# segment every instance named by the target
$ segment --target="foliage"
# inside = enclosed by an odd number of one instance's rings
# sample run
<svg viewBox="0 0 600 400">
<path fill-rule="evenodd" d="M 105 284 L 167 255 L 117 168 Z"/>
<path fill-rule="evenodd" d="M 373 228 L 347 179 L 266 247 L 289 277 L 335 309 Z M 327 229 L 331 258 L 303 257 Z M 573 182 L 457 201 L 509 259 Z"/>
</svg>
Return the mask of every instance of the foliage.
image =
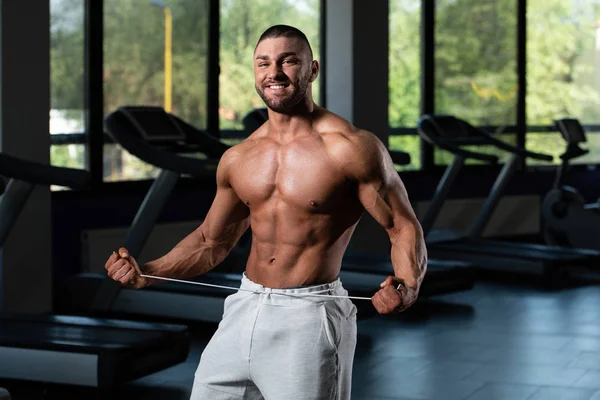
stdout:
<svg viewBox="0 0 600 400">
<path fill-rule="evenodd" d="M 454 114 L 476 125 L 514 126 L 516 119 L 517 78 L 516 0 L 436 0 L 435 112 Z M 528 0 L 527 79 L 527 123 L 534 125 L 550 125 L 553 119 L 568 116 L 579 118 L 585 123 L 600 123 L 600 68 L 594 68 L 600 57 L 596 50 L 596 20 L 600 15 L 598 0 Z M 319 21 L 319 0 L 221 0 L 219 103 L 220 128 L 240 130 L 245 113 L 263 105 L 254 88 L 252 57 L 257 38 L 270 25 L 281 23 L 297 26 L 307 34 L 317 60 L 320 54 Z M 149 0 L 104 0 L 104 93 L 105 113 L 125 104 L 163 105 L 165 17 L 161 9 L 150 5 Z M 173 17 L 173 112 L 200 127 L 206 127 L 207 109 L 208 0 L 166 0 Z M 421 68 L 420 59 L 421 0 L 391 0 L 390 4 L 389 123 L 391 127 L 414 127 L 419 117 Z M 54 109 L 83 110 L 84 42 L 83 3 L 79 0 L 51 0 L 51 104 Z M 153 176 L 155 170 L 113 146 L 106 146 L 106 179 L 135 178 Z M 57 165 L 83 166 L 83 146 L 60 146 L 52 149 L 52 162 Z M 413 136 L 391 136 L 389 148 L 410 152 L 413 163 L 402 169 L 419 167 L 420 140 Z M 531 149 L 555 154 L 565 145 L 558 140 L 545 140 L 534 135 L 527 142 Z M 448 154 L 436 153 L 436 162 L 445 163 L 449 160 Z M 312 86 L 318 101 L 318 82 Z"/>
</svg>

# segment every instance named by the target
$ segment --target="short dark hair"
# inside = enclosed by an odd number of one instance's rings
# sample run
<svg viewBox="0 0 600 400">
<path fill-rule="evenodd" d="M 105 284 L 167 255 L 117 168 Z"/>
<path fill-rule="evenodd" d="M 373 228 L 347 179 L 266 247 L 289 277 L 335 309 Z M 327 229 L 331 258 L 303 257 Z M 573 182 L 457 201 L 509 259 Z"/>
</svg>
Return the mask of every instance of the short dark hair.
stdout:
<svg viewBox="0 0 600 400">
<path fill-rule="evenodd" d="M 260 37 L 258 41 L 256 47 L 261 42 L 266 39 L 283 37 L 290 38 L 296 38 L 301 40 L 306 43 L 308 47 L 310 52 L 311 58 L 313 57 L 313 52 L 310 44 L 306 36 L 303 32 L 296 28 L 288 25 L 274 25 L 267 29 Z"/>
</svg>

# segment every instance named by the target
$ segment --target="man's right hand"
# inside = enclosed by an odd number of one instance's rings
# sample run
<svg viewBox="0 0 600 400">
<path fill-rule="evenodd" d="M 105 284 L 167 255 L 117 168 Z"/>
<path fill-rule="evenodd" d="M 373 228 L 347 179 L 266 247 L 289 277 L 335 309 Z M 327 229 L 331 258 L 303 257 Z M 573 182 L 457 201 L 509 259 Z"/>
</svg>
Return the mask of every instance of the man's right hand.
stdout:
<svg viewBox="0 0 600 400">
<path fill-rule="evenodd" d="M 121 283 L 121 285 L 127 288 L 136 289 L 142 288 L 148 285 L 148 280 L 140 276 L 141 272 L 139 267 L 134 257 L 130 256 L 126 248 L 120 248 L 117 252 L 113 253 L 106 262 L 105 267 L 110 278 Z"/>
</svg>

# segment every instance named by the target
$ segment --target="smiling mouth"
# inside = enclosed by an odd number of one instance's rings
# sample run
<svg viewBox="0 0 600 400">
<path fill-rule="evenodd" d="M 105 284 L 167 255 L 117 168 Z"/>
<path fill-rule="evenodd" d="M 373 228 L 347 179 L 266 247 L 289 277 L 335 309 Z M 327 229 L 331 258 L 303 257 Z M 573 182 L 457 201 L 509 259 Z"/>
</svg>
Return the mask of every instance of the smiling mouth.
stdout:
<svg viewBox="0 0 600 400">
<path fill-rule="evenodd" d="M 274 91 L 280 91 L 285 89 L 289 86 L 287 85 L 281 84 L 279 85 L 271 85 L 267 86 L 267 89 Z"/>
</svg>

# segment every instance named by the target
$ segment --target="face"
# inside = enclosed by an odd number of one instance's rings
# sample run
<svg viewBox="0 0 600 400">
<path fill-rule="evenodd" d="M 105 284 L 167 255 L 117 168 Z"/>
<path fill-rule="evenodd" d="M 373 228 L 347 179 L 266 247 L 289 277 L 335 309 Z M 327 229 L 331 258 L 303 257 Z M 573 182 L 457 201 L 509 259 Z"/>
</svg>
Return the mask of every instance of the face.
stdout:
<svg viewBox="0 0 600 400">
<path fill-rule="evenodd" d="M 280 37 L 276 38 L 266 39 L 260 42 L 255 50 L 254 57 L 255 87 L 258 93 L 268 107 L 275 112 L 288 113 L 302 100 L 306 97 L 309 86 L 317 77 L 318 69 L 318 63 L 311 59 L 309 47 L 301 39 Z"/>
</svg>

